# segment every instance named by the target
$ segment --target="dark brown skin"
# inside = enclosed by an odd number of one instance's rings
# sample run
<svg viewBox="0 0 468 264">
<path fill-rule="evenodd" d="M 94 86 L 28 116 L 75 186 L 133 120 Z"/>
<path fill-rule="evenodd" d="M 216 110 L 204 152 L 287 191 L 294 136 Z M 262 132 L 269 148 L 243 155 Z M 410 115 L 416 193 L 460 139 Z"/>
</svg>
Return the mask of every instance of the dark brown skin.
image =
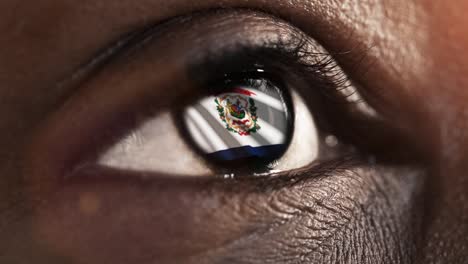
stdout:
<svg viewBox="0 0 468 264">
<path fill-rule="evenodd" d="M 468 70 L 467 2 L 462 0 L 444 1 L 405 0 L 327 1 L 303 0 L 200 0 L 82 1 L 60 0 L 28 1 L 3 0 L 0 4 L 0 177 L 0 263 L 333 263 L 468 263 L 468 152 Z M 146 179 L 116 172 L 103 172 L 101 176 L 79 175 L 68 181 L 62 181 L 61 169 L 78 150 L 87 136 L 74 128 L 84 122 L 96 131 L 106 128 L 105 116 L 122 108 L 122 98 L 146 97 L 145 90 L 136 88 L 154 83 L 153 100 L 157 107 L 167 107 L 168 100 L 184 90 L 165 93 L 176 78 L 183 79 L 172 63 L 192 41 L 217 33 L 220 39 L 228 39 L 234 35 L 226 32 L 217 17 L 211 23 L 203 22 L 186 37 L 174 29 L 180 41 L 167 39 L 157 40 L 131 62 L 116 59 L 105 65 L 89 63 L 101 52 L 126 35 L 169 18 L 201 10 L 220 8 L 251 8 L 280 18 L 303 31 L 330 52 L 365 50 L 365 56 L 341 56 L 337 59 L 346 73 L 360 85 L 361 92 L 388 124 L 404 134 L 413 157 L 401 163 L 378 162 L 374 165 L 363 162 L 344 162 L 329 168 L 312 168 L 301 170 L 289 181 L 258 179 L 225 182 L 208 178 L 187 179 L 152 176 Z M 252 10 L 242 20 L 238 14 L 230 17 L 232 25 L 256 20 Z M 269 23 L 254 23 L 260 32 Z M 356 70 L 356 60 L 367 66 Z M 214 25 L 209 31 L 205 24 Z"/>
</svg>

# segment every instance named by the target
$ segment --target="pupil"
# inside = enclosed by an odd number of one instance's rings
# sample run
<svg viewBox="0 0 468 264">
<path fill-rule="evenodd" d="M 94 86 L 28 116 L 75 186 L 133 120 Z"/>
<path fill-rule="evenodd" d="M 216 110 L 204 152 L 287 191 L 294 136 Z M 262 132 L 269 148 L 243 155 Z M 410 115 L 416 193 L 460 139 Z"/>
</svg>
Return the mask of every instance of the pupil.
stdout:
<svg viewBox="0 0 468 264">
<path fill-rule="evenodd" d="M 289 108 L 290 98 L 280 89 L 264 79 L 250 79 L 250 80 L 238 83 L 232 83 L 221 93 L 204 97 L 185 109 L 183 113 L 183 120 L 189 139 L 208 161 L 224 167 L 231 167 L 263 170 L 268 168 L 269 164 L 282 156 L 288 147 L 292 132 L 292 120 Z"/>
</svg>

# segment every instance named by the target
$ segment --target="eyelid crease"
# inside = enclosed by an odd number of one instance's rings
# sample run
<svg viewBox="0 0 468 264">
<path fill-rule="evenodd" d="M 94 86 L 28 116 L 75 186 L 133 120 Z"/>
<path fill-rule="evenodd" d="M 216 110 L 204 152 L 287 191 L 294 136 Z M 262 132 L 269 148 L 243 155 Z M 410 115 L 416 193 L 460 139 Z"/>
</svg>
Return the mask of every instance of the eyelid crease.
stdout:
<svg viewBox="0 0 468 264">
<path fill-rule="evenodd" d="M 140 47 L 156 36 L 158 32 L 161 34 L 164 28 L 168 27 L 173 23 L 179 20 L 187 20 L 194 15 L 180 15 L 175 17 L 169 18 L 157 23 L 147 25 L 133 30 L 123 34 L 109 44 L 97 51 L 87 60 L 75 69 L 71 74 L 60 80 L 54 85 L 58 87 L 65 87 L 76 86 L 94 72 L 99 70 L 116 59 L 124 55 L 129 56 Z M 192 14 L 207 12 L 208 11 L 199 11 Z M 67 98 L 70 96 L 64 96 Z"/>
<path fill-rule="evenodd" d="M 61 87 L 73 87 L 77 86 L 95 72 L 104 67 L 114 59 L 120 56 L 123 52 L 131 47 L 137 38 L 137 36 L 141 34 L 141 30 L 137 31 L 134 31 L 123 35 L 113 42 L 107 46 L 98 51 L 87 61 L 83 63 L 79 66 L 69 75 L 64 78 L 59 80 L 54 86 Z M 64 100 L 68 99 L 74 92 L 72 88 L 68 93 L 64 95 Z"/>
</svg>

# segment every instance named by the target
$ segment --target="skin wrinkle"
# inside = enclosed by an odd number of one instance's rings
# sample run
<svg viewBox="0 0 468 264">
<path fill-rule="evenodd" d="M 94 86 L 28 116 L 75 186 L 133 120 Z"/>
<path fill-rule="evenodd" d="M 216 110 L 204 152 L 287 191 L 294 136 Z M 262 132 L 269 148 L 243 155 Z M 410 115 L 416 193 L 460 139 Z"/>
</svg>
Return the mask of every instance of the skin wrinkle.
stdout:
<svg viewBox="0 0 468 264">
<path fill-rule="evenodd" d="M 411 247 L 405 247 L 401 250 L 397 250 L 398 254 L 404 254 L 401 256 L 393 254 L 388 254 L 388 251 L 393 251 L 392 248 L 394 246 L 398 247 L 402 240 L 402 236 L 394 234 L 400 234 L 391 229 L 391 224 L 397 223 L 400 221 L 388 221 L 390 228 L 385 228 L 380 222 L 377 226 L 375 222 L 372 224 L 364 224 L 360 227 L 349 228 L 348 231 L 351 234 L 355 234 L 352 230 L 358 230 L 362 232 L 364 230 L 370 230 L 370 227 L 375 227 L 375 230 L 380 231 L 387 230 L 386 232 L 379 232 L 380 234 L 375 236 L 371 236 L 363 241 L 371 241 L 375 242 L 382 241 L 386 241 L 386 243 L 381 245 L 383 247 L 380 249 L 374 245 L 367 249 L 372 250 L 373 254 L 366 254 L 358 249 L 348 251 L 352 255 L 344 254 L 346 255 L 344 263 L 412 263 L 410 256 L 412 250 Z M 371 214 L 380 215 L 382 213 L 372 213 L 372 210 L 386 211 L 387 206 L 383 206 L 378 202 L 377 202 L 363 210 L 365 212 L 371 212 Z M 320 262 L 327 263 L 332 263 L 341 258 L 333 258 L 333 256 L 339 256 L 343 254 L 336 252 L 331 258 L 327 258 L 324 255 L 324 259 L 320 259 Z M 370 245 L 369 243 L 357 242 L 353 243 L 353 239 L 348 237 L 343 239 L 342 241 L 350 241 L 348 245 Z M 362 213 L 359 219 L 355 219 L 355 223 L 359 223 L 360 219 L 369 221 L 373 221 L 373 218 L 367 218 L 362 216 L 366 215 Z M 384 233 L 390 236 L 394 240 L 382 239 L 376 239 L 376 237 L 385 237 Z M 346 250 L 349 246 L 342 245 L 335 248 L 338 250 Z M 385 196 L 377 195 L 375 197 L 382 200 Z M 400 213 L 401 216 L 405 217 L 405 213 Z M 335 233 L 336 236 L 341 237 L 339 233 Z M 402 241 L 411 241 L 411 239 L 406 239 Z M 396 191 L 398 189 L 389 188 Z M 367 262 L 363 261 L 367 257 Z M 351 253 L 356 251 L 355 255 Z M 385 178 L 377 178 L 380 180 Z M 374 209 L 370 210 L 373 206 Z M 394 241 L 391 244 L 390 241 Z"/>
<path fill-rule="evenodd" d="M 340 236 L 335 236 L 348 227 L 348 226 L 353 224 L 354 220 L 368 217 L 368 208 L 374 205 L 378 208 L 387 208 L 377 201 L 378 206 L 374 203 L 370 201 L 361 201 L 361 204 L 351 208 L 346 209 L 339 203 L 335 204 L 331 201 L 331 207 L 319 200 L 311 206 L 313 213 L 309 210 L 305 209 L 303 203 L 298 203 L 295 205 L 288 204 L 287 207 L 296 208 L 298 214 L 295 214 L 295 217 L 290 219 L 278 226 L 272 226 L 269 232 L 260 234 L 262 236 L 268 235 L 268 233 L 278 231 L 281 227 L 286 225 L 292 221 L 297 222 L 303 222 L 303 218 L 311 218 L 313 222 L 306 225 L 298 224 L 294 224 L 290 226 L 302 227 L 303 226 L 309 229 L 313 233 L 307 232 L 297 232 L 300 234 L 307 234 L 307 237 L 303 238 L 296 236 L 290 240 L 289 247 L 296 250 L 300 250 L 302 258 L 305 261 L 309 260 L 314 262 L 320 260 L 315 256 L 310 258 L 310 255 L 315 255 L 318 250 L 323 249 L 326 244 L 333 239 L 341 241 Z M 322 215 L 329 219 L 333 215 L 337 215 L 336 219 L 322 222 L 324 226 L 328 226 L 328 229 L 316 229 L 317 224 L 312 223 L 318 221 L 324 221 L 316 217 L 318 215 Z M 261 255 L 279 255 L 276 257 L 271 257 L 277 262 L 286 263 L 290 263 L 286 257 L 288 255 L 286 252 L 282 255 L 277 252 L 272 252 L 263 254 Z M 229 244 L 231 246 L 246 244 L 245 239 L 250 240 L 255 240 L 257 233 L 252 236 L 248 236 Z M 340 186 L 340 184 L 332 180 L 330 180 L 333 184 L 329 185 L 325 182 L 320 182 L 320 184 L 327 186 L 326 189 L 333 188 L 333 186 Z M 380 198 L 375 201 L 380 200 L 381 196 L 376 195 L 361 194 L 363 198 L 373 200 L 373 198 Z M 349 173 L 353 174 L 356 178 L 361 179 L 360 174 L 353 171 L 344 172 L 343 176 Z M 312 190 L 323 191 L 323 188 L 305 188 L 308 190 Z M 347 192 L 334 190 L 329 193 L 345 193 Z M 238 251 L 232 249 L 226 248 L 225 251 L 227 252 Z M 356 199 L 352 198 L 349 198 L 351 203 L 356 203 Z M 298 194 L 303 195 L 303 193 L 290 192 L 289 195 L 294 194 Z M 331 198 L 321 200 L 333 201 L 333 194 Z M 347 188 L 354 189 L 358 189 L 352 185 Z M 314 197 L 306 200 L 309 201 L 315 201 Z M 334 224 L 343 221 L 345 222 L 336 225 Z M 304 241 L 297 245 L 298 241 Z M 352 182 L 352 179 L 346 179 L 346 181 L 351 180 Z M 344 213 L 346 210 L 350 210 L 348 212 Z M 273 249 L 278 247 L 269 247 Z M 258 262 L 252 261 L 251 263 L 256 263 Z M 270 262 L 261 262 L 265 264 Z M 379 212 L 374 215 L 378 216 Z M 393 242 L 397 243 L 398 239 Z M 251 256 L 253 260 L 255 256 Z M 352 264 L 356 262 L 348 262 Z M 329 233 L 331 235 L 324 235 Z M 376 180 L 370 180 L 374 182 Z M 342 217 L 348 215 L 348 217 Z M 278 195 L 281 196 L 280 192 Z M 291 263 L 296 263 L 292 261 Z"/>
<path fill-rule="evenodd" d="M 287 203 L 280 204 L 276 203 L 279 199 L 272 199 L 275 197 L 281 197 L 289 194 L 289 192 L 279 191 L 270 195 L 266 204 L 268 209 L 267 210 L 275 216 L 274 219 L 280 218 L 279 224 L 270 224 L 266 232 L 261 232 L 258 230 L 248 235 L 245 234 L 239 239 L 234 240 L 216 249 L 213 249 L 205 253 L 214 253 L 218 250 L 243 243 L 246 241 L 257 238 L 259 236 L 263 236 L 275 231 L 282 226 L 289 224 L 291 221 L 295 220 L 318 213 L 316 209 L 310 209 L 310 207 L 304 206 L 302 202 L 291 203 L 295 199 L 286 199 Z M 331 207 L 328 207 L 322 202 L 328 198 L 323 196 L 316 204 L 320 208 L 331 211 L 336 214 L 341 211 L 336 210 Z M 285 213 L 282 211 L 278 212 L 277 208 L 281 208 L 284 207 L 286 211 L 291 211 L 286 214 L 290 216 L 286 218 L 282 217 Z M 250 203 L 253 207 L 257 207 L 257 204 L 261 204 L 255 197 Z M 300 187 L 295 187 L 304 190 L 306 182 L 303 182 Z M 306 192 L 300 192 L 301 201 Z M 313 229 L 312 231 L 329 231 L 327 230 Z M 319 239 L 323 236 L 318 236 L 313 239 Z M 311 198 L 307 201 L 312 201 L 316 199 Z M 310 240 L 310 236 L 303 239 Z M 320 188 L 309 188 L 312 189 L 320 190 Z M 277 201 L 273 204 L 271 200 Z M 323 215 L 331 215 L 329 214 L 323 213 Z M 350 220 L 350 218 L 345 218 L 345 220 Z M 327 187 L 331 188 L 331 184 Z M 327 199 L 333 199 L 331 197 Z M 319 221 L 321 219 L 315 219 Z M 316 206 L 312 207 L 316 208 Z"/>
<path fill-rule="evenodd" d="M 338 234 L 343 230 L 353 223 L 352 220 L 359 219 L 361 214 L 362 215 L 366 215 L 366 212 L 368 212 L 368 208 L 374 205 L 375 201 L 375 200 L 369 197 L 370 200 L 374 201 L 374 202 L 367 202 L 356 207 L 357 211 L 356 212 L 358 213 L 353 213 L 351 217 L 344 217 L 342 214 L 341 218 L 346 220 L 346 224 L 343 225 L 337 229 L 337 232 L 333 232 L 330 236 L 324 238 L 322 242 L 319 244 L 321 245 L 325 244 L 331 240 L 333 238 L 337 239 L 336 238 L 336 234 Z M 316 254 L 316 250 L 311 250 L 305 255 L 312 255 Z M 326 207 L 325 205 L 325 209 L 334 211 L 336 210 L 331 207 Z M 377 196 L 373 195 L 370 197 L 375 198 L 379 196 Z M 376 188 L 380 188 L 377 186 L 376 184 Z M 351 202 L 355 202 L 352 199 Z M 316 248 L 320 248 L 320 246 L 319 247 Z"/>
</svg>

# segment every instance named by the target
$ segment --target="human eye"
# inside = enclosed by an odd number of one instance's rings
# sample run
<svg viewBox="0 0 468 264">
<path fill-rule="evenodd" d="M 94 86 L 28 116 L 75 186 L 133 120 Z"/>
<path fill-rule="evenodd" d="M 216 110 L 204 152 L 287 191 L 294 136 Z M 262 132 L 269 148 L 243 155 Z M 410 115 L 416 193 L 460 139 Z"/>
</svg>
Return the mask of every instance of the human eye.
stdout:
<svg viewBox="0 0 468 264">
<path fill-rule="evenodd" d="M 356 143 L 355 136 L 362 132 L 362 128 L 377 129 L 380 121 L 377 113 L 366 103 L 353 83 L 335 60 L 339 54 L 330 54 L 319 43 L 287 23 L 265 15 L 251 16 L 241 12 L 226 16 L 216 13 L 174 19 L 136 35 L 129 41 L 138 43 L 123 51 L 116 63 L 126 66 L 103 72 L 96 78 L 100 88 L 86 89 L 66 106 L 80 106 L 79 111 L 71 109 L 72 120 L 78 120 L 84 125 L 78 128 L 82 133 L 73 132 L 78 139 L 70 141 L 75 144 L 59 148 L 76 150 L 71 155 L 67 152 L 68 173 L 96 173 L 103 171 L 122 171 L 144 175 L 185 176 L 219 176 L 223 177 L 279 175 L 367 153 L 373 153 L 382 138 Z M 244 18 L 244 28 L 233 25 L 234 19 Z"/>
<path fill-rule="evenodd" d="M 141 125 L 103 154 L 98 160 L 98 164 L 111 168 L 147 171 L 164 172 L 170 175 L 223 175 L 223 177 L 232 177 L 238 173 L 264 175 L 302 167 L 312 163 L 318 155 L 318 137 L 313 118 L 304 101 L 296 91 L 289 91 L 278 84 L 272 82 L 263 68 L 232 74 L 222 74 L 221 80 L 211 81 L 212 92 L 197 99 L 191 103 L 182 102 L 177 108 L 157 114 L 154 118 L 143 121 Z"/>
<path fill-rule="evenodd" d="M 414 170 L 413 144 L 398 123 L 384 119 L 382 109 L 355 80 L 356 76 L 349 65 L 341 67 L 341 61 L 360 61 L 361 51 L 330 51 L 310 34 L 306 34 L 294 25 L 275 16 L 250 10 L 229 9 L 205 11 L 171 19 L 133 33 L 106 49 L 80 71 L 73 80 L 74 88 L 63 104 L 38 127 L 28 153 L 28 178 L 37 188 L 31 188 L 31 197 L 44 201 L 34 212 L 38 234 L 62 256 L 70 256 L 86 263 L 96 262 L 169 263 L 202 263 L 235 262 L 271 256 L 272 263 L 292 263 L 290 256 L 302 255 L 305 249 L 313 253 L 346 242 L 348 229 L 361 235 L 359 227 L 375 226 L 360 221 L 387 224 L 388 212 L 395 210 L 391 198 L 406 205 L 415 188 L 419 171 Z M 355 64 L 361 73 L 367 65 Z"/>
</svg>

